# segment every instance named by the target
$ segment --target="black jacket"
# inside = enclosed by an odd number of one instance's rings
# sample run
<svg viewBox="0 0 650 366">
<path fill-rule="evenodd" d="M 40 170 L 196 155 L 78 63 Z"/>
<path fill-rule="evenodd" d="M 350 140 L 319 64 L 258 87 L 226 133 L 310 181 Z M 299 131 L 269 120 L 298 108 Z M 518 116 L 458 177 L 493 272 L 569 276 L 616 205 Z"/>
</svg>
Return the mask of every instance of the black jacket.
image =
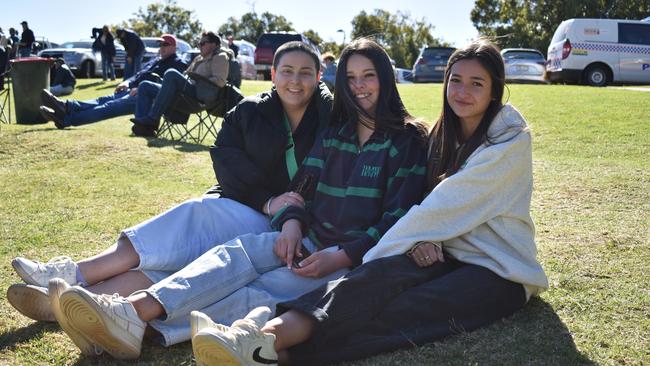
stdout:
<svg viewBox="0 0 650 366">
<path fill-rule="evenodd" d="M 277 92 L 273 89 L 253 97 L 246 98 L 225 116 L 215 144 L 210 150 L 216 177 L 219 183 L 219 193 L 224 197 L 238 201 L 259 211 L 269 198 L 286 192 L 290 181 L 288 176 L 285 158 L 285 151 L 287 147 L 287 133 L 283 120 L 284 112 Z M 296 162 L 302 162 L 319 134 L 328 125 L 332 104 L 332 97 L 325 85 L 321 83 L 315 92 L 308 108 L 298 128 L 294 133 L 294 141 L 296 145 Z"/>
<path fill-rule="evenodd" d="M 182 73 L 188 68 L 188 64 L 177 55 L 179 54 L 175 54 L 163 59 L 158 57 L 144 64 L 141 70 L 127 80 L 128 82 L 129 88 L 137 87 L 141 82 L 146 80 L 150 81 L 161 82 L 161 79 L 157 79 L 153 74 L 156 74 L 158 78 L 162 78 L 167 70 L 171 69 L 175 69 Z"/>
<path fill-rule="evenodd" d="M 120 40 L 125 49 L 126 53 L 127 53 L 127 57 L 133 57 L 137 54 L 145 51 L 145 46 L 142 40 L 138 35 L 138 34 L 131 30 L 123 29 L 121 35 Z"/>
</svg>

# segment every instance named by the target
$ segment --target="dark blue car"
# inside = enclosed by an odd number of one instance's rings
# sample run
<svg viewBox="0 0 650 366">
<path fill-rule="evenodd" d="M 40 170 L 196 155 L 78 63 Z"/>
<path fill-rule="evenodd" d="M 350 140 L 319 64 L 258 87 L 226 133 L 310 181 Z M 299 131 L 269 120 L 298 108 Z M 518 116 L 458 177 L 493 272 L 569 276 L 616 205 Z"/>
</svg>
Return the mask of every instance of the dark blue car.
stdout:
<svg viewBox="0 0 650 366">
<path fill-rule="evenodd" d="M 444 74 L 448 59 L 455 50 L 455 48 L 447 47 L 424 47 L 420 53 L 413 67 L 412 76 L 414 82 L 439 82 L 444 80 Z"/>
</svg>

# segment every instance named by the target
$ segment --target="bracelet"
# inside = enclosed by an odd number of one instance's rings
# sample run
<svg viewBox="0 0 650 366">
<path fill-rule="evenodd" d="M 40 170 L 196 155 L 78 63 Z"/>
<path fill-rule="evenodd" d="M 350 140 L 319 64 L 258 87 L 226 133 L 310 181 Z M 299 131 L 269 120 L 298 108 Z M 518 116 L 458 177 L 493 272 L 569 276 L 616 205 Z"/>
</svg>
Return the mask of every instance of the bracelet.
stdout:
<svg viewBox="0 0 650 366">
<path fill-rule="evenodd" d="M 272 195 L 268 200 L 266 204 L 266 212 L 267 216 L 271 218 L 272 217 L 270 209 L 271 203 L 274 197 Z"/>
</svg>

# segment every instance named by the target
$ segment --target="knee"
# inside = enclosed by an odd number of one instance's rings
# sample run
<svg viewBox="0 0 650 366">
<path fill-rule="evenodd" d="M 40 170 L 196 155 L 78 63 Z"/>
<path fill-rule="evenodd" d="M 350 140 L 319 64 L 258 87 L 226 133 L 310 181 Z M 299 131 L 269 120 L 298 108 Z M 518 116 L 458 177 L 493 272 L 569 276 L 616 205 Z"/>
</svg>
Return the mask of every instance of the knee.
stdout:
<svg viewBox="0 0 650 366">
<path fill-rule="evenodd" d="M 158 84 L 148 81 L 142 81 L 138 86 L 138 94 L 143 93 L 141 94 L 148 95 L 153 95 L 155 96 L 158 92 L 159 87 Z"/>
</svg>

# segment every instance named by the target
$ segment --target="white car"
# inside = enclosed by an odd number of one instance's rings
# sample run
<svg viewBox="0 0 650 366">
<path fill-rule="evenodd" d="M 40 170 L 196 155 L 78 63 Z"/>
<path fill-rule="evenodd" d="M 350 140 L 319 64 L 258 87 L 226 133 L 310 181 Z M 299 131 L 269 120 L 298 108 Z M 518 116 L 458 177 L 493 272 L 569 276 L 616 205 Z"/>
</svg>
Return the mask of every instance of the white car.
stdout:
<svg viewBox="0 0 650 366">
<path fill-rule="evenodd" d="M 68 67 L 79 77 L 102 77 L 102 61 L 101 52 L 93 52 L 92 48 L 93 40 L 80 40 L 82 41 L 65 42 L 57 48 L 51 48 L 45 49 L 39 52 L 37 56 L 51 58 L 63 58 Z M 124 68 L 126 57 L 126 53 L 123 46 L 115 42 L 116 54 L 114 61 L 114 66 L 116 73 L 121 72 Z"/>
<path fill-rule="evenodd" d="M 255 80 L 257 76 L 257 72 L 254 61 L 255 45 L 247 41 L 243 40 L 233 40 L 234 44 L 238 46 L 239 50 L 237 58 L 240 64 L 242 73 L 242 79 Z"/>
<path fill-rule="evenodd" d="M 534 49 L 520 48 L 506 48 L 501 51 L 505 66 L 505 76 L 507 81 L 516 82 L 525 82 L 546 83 L 545 76 L 545 66 L 546 62 L 543 54 L 539 51 Z"/>
<path fill-rule="evenodd" d="M 585 19 L 567 19 L 558 26 L 548 47 L 546 71 L 550 80 L 554 82 L 580 82 L 595 86 L 603 86 L 609 83 L 650 83 L 650 22 L 644 21 L 613 19 Z"/>
<path fill-rule="evenodd" d="M 142 63 L 145 63 L 154 58 L 158 56 L 158 51 L 160 47 L 160 38 L 156 37 L 141 37 L 145 46 L 145 52 Z M 185 41 L 177 38 L 176 41 L 177 53 L 179 57 L 184 58 L 186 53 L 193 48 Z"/>
</svg>

